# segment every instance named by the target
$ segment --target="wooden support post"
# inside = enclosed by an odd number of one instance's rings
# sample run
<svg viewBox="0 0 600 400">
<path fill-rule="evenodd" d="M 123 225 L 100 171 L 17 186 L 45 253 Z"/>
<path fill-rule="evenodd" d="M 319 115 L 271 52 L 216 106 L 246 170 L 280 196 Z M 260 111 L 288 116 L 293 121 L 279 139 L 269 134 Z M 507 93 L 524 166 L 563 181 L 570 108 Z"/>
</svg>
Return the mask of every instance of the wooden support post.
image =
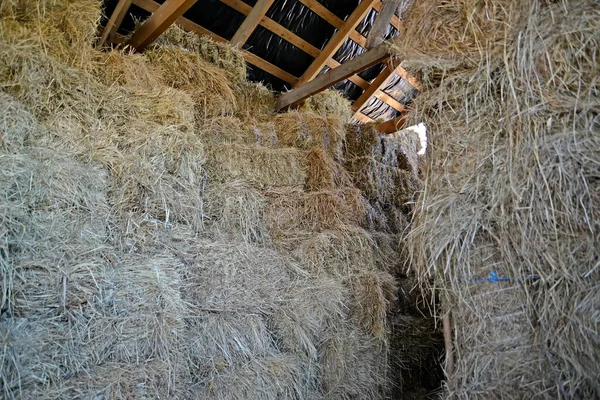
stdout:
<svg viewBox="0 0 600 400">
<path fill-rule="evenodd" d="M 356 27 L 364 18 L 376 0 L 363 0 L 357 7 L 353 13 L 349 16 L 342 28 L 339 29 L 329 41 L 321 53 L 313 62 L 301 77 L 296 86 L 300 86 L 314 79 L 326 64 L 328 59 L 331 58 Z"/>
<path fill-rule="evenodd" d="M 395 15 L 393 15 L 391 21 L 391 25 L 398 30 L 401 30 L 402 24 L 398 17 Z M 383 5 L 382 1 L 381 0 L 374 3 L 373 7 L 377 12 L 381 12 Z"/>
<path fill-rule="evenodd" d="M 258 25 L 272 4 L 273 4 L 274 0 L 259 0 L 247 16 L 231 40 L 232 45 L 241 47 L 246 41 L 251 34 Z"/>
<path fill-rule="evenodd" d="M 367 49 L 369 49 L 383 42 L 386 31 L 392 20 L 399 5 L 400 0 L 383 0 L 383 5 L 377 16 L 373 25 L 368 35 L 367 40 L 365 45 Z"/>
<path fill-rule="evenodd" d="M 127 12 L 133 1 L 134 0 L 119 0 L 109 20 L 108 21 L 96 46 L 101 48 L 107 40 L 113 42 L 117 31 L 121 24 Z"/>
<path fill-rule="evenodd" d="M 376 126 L 376 128 L 379 132 L 388 134 L 396 132 L 402 129 L 406 123 L 404 114 L 393 119 L 382 123 Z"/>
<path fill-rule="evenodd" d="M 167 0 L 136 30 L 127 44 L 138 51 L 142 51 L 157 38 L 173 23 L 187 11 L 197 0 Z"/>
<path fill-rule="evenodd" d="M 380 45 L 360 55 L 336 68 L 329 71 L 319 76 L 311 81 L 280 96 L 276 105 L 276 110 L 280 110 L 296 103 L 324 90 L 337 83 L 389 57 L 388 43 L 385 42 Z"/>
<path fill-rule="evenodd" d="M 448 311 L 442 318 L 444 340 L 446 356 L 445 369 L 446 378 L 449 379 L 452 375 L 454 371 L 454 355 L 452 335 L 452 330 L 450 316 Z"/>
</svg>

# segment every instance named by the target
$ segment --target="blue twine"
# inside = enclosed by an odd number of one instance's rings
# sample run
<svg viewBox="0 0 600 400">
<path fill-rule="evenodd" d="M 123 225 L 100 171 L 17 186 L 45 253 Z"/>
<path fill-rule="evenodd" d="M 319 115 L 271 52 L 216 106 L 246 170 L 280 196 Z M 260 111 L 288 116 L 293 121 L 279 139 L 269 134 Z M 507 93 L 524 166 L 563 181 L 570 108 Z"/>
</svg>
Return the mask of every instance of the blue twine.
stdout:
<svg viewBox="0 0 600 400">
<path fill-rule="evenodd" d="M 480 282 L 487 281 L 493 283 L 495 283 L 503 281 L 511 281 L 520 280 L 506 277 L 498 277 L 498 276 L 495 271 L 491 271 L 489 276 L 488 277 L 471 279 L 470 282 Z M 540 279 L 540 276 L 532 275 L 534 276 L 530 276 L 522 278 L 520 279 L 522 280 L 536 280 Z"/>
</svg>

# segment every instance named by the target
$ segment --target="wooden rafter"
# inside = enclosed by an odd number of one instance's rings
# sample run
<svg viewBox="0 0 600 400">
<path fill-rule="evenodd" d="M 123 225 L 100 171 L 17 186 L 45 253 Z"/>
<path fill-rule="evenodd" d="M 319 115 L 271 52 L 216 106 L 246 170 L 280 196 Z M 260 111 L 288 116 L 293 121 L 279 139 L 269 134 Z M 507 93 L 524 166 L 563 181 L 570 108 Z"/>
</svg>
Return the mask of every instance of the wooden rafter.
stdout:
<svg viewBox="0 0 600 400">
<path fill-rule="evenodd" d="M 107 23 L 97 44 L 98 48 L 99 47 L 103 46 L 108 39 L 110 42 L 114 41 L 114 37 L 124 18 L 133 1 L 134 0 L 119 0 L 110 18 Z"/>
<path fill-rule="evenodd" d="M 389 57 L 388 44 L 385 42 L 380 45 L 362 54 L 334 69 L 320 75 L 316 78 L 307 83 L 284 94 L 278 99 L 276 109 L 281 110 L 324 90 L 356 73 L 361 71 L 384 60 Z"/>
<path fill-rule="evenodd" d="M 391 120 L 378 124 L 376 128 L 379 132 L 383 133 L 387 133 L 387 134 L 396 132 L 399 130 L 403 129 L 406 122 L 405 115 L 401 114 L 401 115 Z"/>
<path fill-rule="evenodd" d="M 371 97 L 385 85 L 389 78 L 393 73 L 393 69 L 388 66 L 387 65 L 384 69 L 375 79 L 363 93 L 359 96 L 357 100 L 353 103 L 352 108 L 356 116 Z"/>
<path fill-rule="evenodd" d="M 243 56 L 247 62 L 271 74 L 284 81 L 293 85 L 297 82 L 298 78 L 292 75 L 272 64 L 247 51 L 242 51 Z M 206 35 L 218 42 L 227 43 L 228 41 L 203 27 L 184 17 L 181 17 L 175 21 L 181 28 L 187 31 L 194 32 L 200 35 Z M 161 5 L 152 0 L 134 0 L 134 4 L 151 13 L 156 11 Z"/>
<path fill-rule="evenodd" d="M 172 24 L 188 10 L 198 0 L 167 0 L 135 31 L 128 43 L 132 47 L 138 51 L 142 51 L 157 38 Z"/>
<path fill-rule="evenodd" d="M 241 47 L 258 25 L 275 0 L 259 0 L 248 14 L 244 21 L 238 29 L 231 40 L 232 45 Z"/>
<path fill-rule="evenodd" d="M 397 101 L 397 100 L 390 96 L 386 93 L 380 90 L 380 91 L 375 92 L 374 97 L 385 103 L 396 110 L 397 111 L 401 112 L 405 109 L 404 105 Z"/>
<path fill-rule="evenodd" d="M 391 25 L 398 30 L 401 30 L 402 24 L 398 17 L 396 15 L 392 15 Z M 373 6 L 373 7 L 377 12 L 381 12 L 382 6 L 383 8 L 383 2 L 382 4 L 381 0 L 376 2 Z"/>
<path fill-rule="evenodd" d="M 373 25 L 368 35 L 367 40 L 365 45 L 367 49 L 371 48 L 383 42 L 386 31 L 392 20 L 399 5 L 400 0 L 383 0 L 383 5 L 377 16 Z"/>
<path fill-rule="evenodd" d="M 299 80 L 297 86 L 302 85 L 314 79 L 320 72 L 327 62 L 335 53 L 348 37 L 352 31 L 354 31 L 356 27 L 364 18 L 376 0 L 363 0 L 357 7 L 354 12 L 350 15 L 344 24 L 334 35 L 329 41 L 321 53 L 313 62 Z"/>
</svg>

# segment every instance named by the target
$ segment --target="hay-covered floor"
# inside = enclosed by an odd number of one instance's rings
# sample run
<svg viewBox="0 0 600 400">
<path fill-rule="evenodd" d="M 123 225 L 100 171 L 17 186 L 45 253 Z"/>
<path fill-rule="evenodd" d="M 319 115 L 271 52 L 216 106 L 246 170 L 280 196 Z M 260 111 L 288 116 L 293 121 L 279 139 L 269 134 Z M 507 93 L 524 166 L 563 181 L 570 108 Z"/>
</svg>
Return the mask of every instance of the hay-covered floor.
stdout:
<svg viewBox="0 0 600 400">
<path fill-rule="evenodd" d="M 409 136 L 381 138 L 373 128 L 348 125 L 349 105 L 335 92 L 324 93 L 297 111 L 273 116 L 274 97 L 266 87 L 247 82 L 244 59 L 233 49 L 173 28 L 143 55 L 93 47 L 101 12 L 99 1 L 90 0 L 0 1 L 0 398 L 168 399 L 345 399 L 418 398 L 437 389 L 441 379 L 439 362 L 441 339 L 429 311 L 431 301 L 408 272 L 403 242 L 420 182 L 416 142 Z"/>
</svg>

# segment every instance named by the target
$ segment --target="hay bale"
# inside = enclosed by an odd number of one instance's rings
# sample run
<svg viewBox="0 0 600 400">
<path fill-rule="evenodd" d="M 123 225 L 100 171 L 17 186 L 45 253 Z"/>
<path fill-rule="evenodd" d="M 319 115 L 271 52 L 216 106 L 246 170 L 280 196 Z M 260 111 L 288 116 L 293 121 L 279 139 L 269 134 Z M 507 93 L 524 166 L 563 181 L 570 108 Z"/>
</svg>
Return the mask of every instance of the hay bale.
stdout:
<svg viewBox="0 0 600 400">
<path fill-rule="evenodd" d="M 226 144 L 253 145 L 268 147 L 277 147 L 278 139 L 273 124 L 269 123 L 262 123 L 255 120 L 242 120 L 236 117 L 222 117 L 218 118 L 208 119 L 203 120 L 198 124 L 197 129 L 198 133 L 202 135 L 203 142 L 217 144 L 221 143 Z"/>
<path fill-rule="evenodd" d="M 320 232 L 303 241 L 295 251 L 295 255 L 300 261 L 302 266 L 313 276 L 333 276 L 345 278 L 361 270 L 373 268 L 373 248 L 374 244 L 369 234 L 360 228 L 344 227 L 344 229 Z"/>
<path fill-rule="evenodd" d="M 161 35 L 157 39 L 154 44 L 160 46 L 167 47 L 171 46 L 180 48 L 192 53 L 199 55 L 203 61 L 213 64 L 225 72 L 233 83 L 245 83 L 246 79 L 246 64 L 241 51 L 228 43 L 222 43 L 214 41 L 208 36 L 186 31 L 181 28 L 177 25 L 173 24 Z"/>
<path fill-rule="evenodd" d="M 226 234 L 245 241 L 265 245 L 270 243 L 270 237 L 264 221 L 264 216 L 267 204 L 266 198 L 259 191 L 242 181 L 234 181 L 216 185 L 212 185 L 207 188 L 205 206 L 203 215 L 209 224 L 221 235 Z"/>
<path fill-rule="evenodd" d="M 350 123 L 352 119 L 353 114 L 351 107 L 350 101 L 343 96 L 339 90 L 329 89 L 312 96 L 305 100 L 300 109 L 304 112 L 308 112 L 327 117 L 337 118 L 346 123 Z"/>
<path fill-rule="evenodd" d="M 392 234 L 406 233 L 410 225 L 411 217 L 410 212 L 410 208 L 398 207 L 393 204 L 380 202 L 381 201 L 370 201 L 367 206 L 365 218 L 362 223 L 362 227 L 367 230 Z"/>
<path fill-rule="evenodd" d="M 408 254 L 406 254 L 405 243 L 405 239 L 403 235 L 399 234 L 392 234 L 374 231 L 369 233 L 374 243 L 373 246 L 374 259 L 377 269 L 387 272 L 396 277 L 402 276 L 408 268 Z"/>
<path fill-rule="evenodd" d="M 388 386 L 387 355 L 387 346 L 380 341 L 369 337 L 360 331 L 348 325 L 340 325 L 331 329 L 328 333 L 328 337 L 324 343 L 321 355 L 322 369 L 322 391 L 327 394 L 327 398 L 336 399 L 358 398 L 365 399 L 382 399 L 386 397 L 385 391 Z"/>
<path fill-rule="evenodd" d="M 600 215 L 597 190 L 593 189 L 598 173 L 597 155 L 600 143 L 593 132 L 597 122 L 597 66 L 599 9 L 596 2 L 575 0 L 562 4 L 537 1 L 482 4 L 448 39 L 453 39 L 460 31 L 469 45 L 489 29 L 490 35 L 476 52 L 457 46 L 460 53 L 469 54 L 476 63 L 448 72 L 442 81 L 430 80 L 431 88 L 417 103 L 414 117 L 431 125 L 433 149 L 427 170 L 427 184 L 419 202 L 420 213 L 410 242 L 414 265 L 421 274 L 435 276 L 455 320 L 456 345 L 459 349 L 455 374 L 448 383 L 453 394 L 484 398 L 501 396 L 508 386 L 516 396 L 525 397 L 553 391 L 564 397 L 598 398 L 598 368 L 589 361 L 598 357 L 596 336 L 587 328 L 595 325 L 592 309 L 598 301 L 588 293 L 597 290 L 595 243 L 598 239 L 592 222 Z M 462 287 L 457 282 L 488 278 L 491 271 L 511 281 L 499 282 L 482 294 Z M 431 14 L 431 20 L 419 24 L 444 26 L 446 16 Z M 565 326 L 565 310 L 580 310 Z M 540 278 L 532 287 L 531 276 Z M 500 13 L 507 17 L 489 18 Z M 467 317 L 469 328 L 463 329 Z"/>
<path fill-rule="evenodd" d="M 9 94 L 0 91 L 0 107 L 3 111 L 0 121 L 0 151 L 16 152 L 20 151 L 29 141 L 33 137 L 37 136 L 41 128 L 33 115 L 27 110 L 25 106 Z"/>
<path fill-rule="evenodd" d="M 330 157 L 324 149 L 316 147 L 307 151 L 305 156 L 306 160 L 305 162 L 307 171 L 307 176 L 304 188 L 308 191 L 315 191 L 332 189 L 351 186 L 351 181 L 350 177 L 344 168 Z"/>
<path fill-rule="evenodd" d="M 196 112 L 199 118 L 233 115 L 237 106 L 236 99 L 230 78 L 226 72 L 214 65 L 203 60 L 199 54 L 190 52 L 180 48 L 165 46 L 149 48 L 144 54 L 153 74 L 161 78 L 162 83 L 167 86 L 187 91 L 194 98 Z"/>
<path fill-rule="evenodd" d="M 298 186 L 304 184 L 305 174 L 300 151 L 292 148 L 272 149 L 255 146 L 243 146 L 235 144 L 220 144 L 210 146 L 207 153 L 206 170 L 211 178 L 220 182 L 231 180 L 244 180 L 263 187 L 284 186 Z"/>
<path fill-rule="evenodd" d="M 416 194 L 420 188 L 420 182 L 414 174 L 406 170 L 387 165 L 379 161 L 372 157 L 355 157 L 347 160 L 345 164 L 355 186 L 360 189 L 366 198 L 373 201 L 379 201 L 386 204 L 391 204 L 404 209 L 408 213 L 415 200 Z"/>
<path fill-rule="evenodd" d="M 316 147 L 325 149 L 335 161 L 343 161 L 343 156 L 342 151 L 346 133 L 343 121 L 337 117 L 324 117 L 313 113 L 305 112 L 286 112 L 288 113 L 278 114 L 275 118 L 275 123 L 277 127 L 277 133 L 279 140 L 282 145 L 296 147 L 307 150 Z"/>
<path fill-rule="evenodd" d="M 318 364 L 320 344 L 327 338 L 327 326 L 336 325 L 346 319 L 347 314 L 348 290 L 339 279 L 323 277 L 317 279 L 306 279 L 295 283 L 289 291 L 285 303 L 275 311 L 273 316 L 274 334 L 284 350 L 300 356 L 306 357 L 311 364 Z"/>
<path fill-rule="evenodd" d="M 373 156 L 381 154 L 381 149 L 380 134 L 373 125 L 364 125 L 348 124 L 346 127 L 346 131 L 344 149 L 344 155 L 346 159 L 357 157 L 364 157 Z"/>
<path fill-rule="evenodd" d="M 242 116 L 250 116 L 254 118 L 265 119 L 272 116 L 274 114 L 275 106 L 275 96 L 272 90 L 262 84 L 263 83 L 247 82 L 243 81 L 238 83 L 235 89 L 237 94 L 236 97 L 238 100 L 238 114 Z"/>
<path fill-rule="evenodd" d="M 305 192 L 297 188 L 283 188 L 264 191 L 269 203 L 267 211 L 267 226 L 273 238 L 278 238 L 288 236 L 295 236 L 303 232 L 318 232 L 335 229 L 349 225 L 357 225 L 365 216 L 365 202 L 357 189 L 347 188 L 327 191 Z"/>
<path fill-rule="evenodd" d="M 117 49 L 106 52 L 98 52 L 94 54 L 95 58 L 92 73 L 102 84 L 109 86 L 115 85 L 126 86 L 133 88 L 140 88 L 151 89 L 160 86 L 160 78 L 154 75 L 143 54 L 135 53 L 128 49 L 124 50 Z"/>
<path fill-rule="evenodd" d="M 387 272 L 370 269 L 365 268 L 350 277 L 349 284 L 352 298 L 350 310 L 350 316 L 352 321 L 366 333 L 375 338 L 386 341 L 389 334 L 388 315 L 396 301 L 397 297 L 397 289 L 396 280 Z"/>
</svg>

